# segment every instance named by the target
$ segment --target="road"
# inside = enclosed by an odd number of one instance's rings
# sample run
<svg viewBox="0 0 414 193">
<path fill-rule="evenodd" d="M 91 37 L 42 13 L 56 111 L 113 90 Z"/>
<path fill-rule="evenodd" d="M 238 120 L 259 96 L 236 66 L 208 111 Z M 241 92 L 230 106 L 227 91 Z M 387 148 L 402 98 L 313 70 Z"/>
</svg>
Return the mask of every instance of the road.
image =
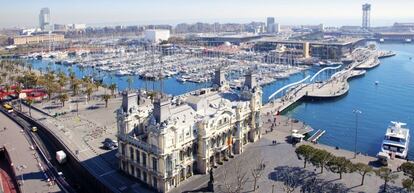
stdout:
<svg viewBox="0 0 414 193">
<path fill-rule="evenodd" d="M 0 136 L 1 146 L 6 149 L 10 157 L 20 188 L 22 192 L 63 192 L 66 188 L 59 183 L 55 185 L 47 179 L 55 178 L 53 174 L 50 170 L 46 162 L 42 157 L 40 150 L 31 147 L 36 147 L 36 144 L 31 139 L 31 138 L 24 130 L 21 126 L 17 124 L 4 114 L 0 112 L 0 121 L 2 125 Z"/>
</svg>

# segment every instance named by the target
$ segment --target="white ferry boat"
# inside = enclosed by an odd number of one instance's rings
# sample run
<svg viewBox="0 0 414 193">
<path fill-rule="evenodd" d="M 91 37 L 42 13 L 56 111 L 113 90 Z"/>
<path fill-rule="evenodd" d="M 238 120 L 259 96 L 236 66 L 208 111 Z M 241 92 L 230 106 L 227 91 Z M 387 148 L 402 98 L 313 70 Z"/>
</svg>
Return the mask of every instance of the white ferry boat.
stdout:
<svg viewBox="0 0 414 193">
<path fill-rule="evenodd" d="M 391 157 L 399 157 L 404 159 L 407 157 L 409 144 L 410 135 L 409 134 L 409 129 L 404 127 L 407 123 L 396 122 L 392 121 L 390 126 L 388 127 L 386 132 L 385 137 L 382 143 L 381 150 L 380 154 L 387 154 Z"/>
</svg>

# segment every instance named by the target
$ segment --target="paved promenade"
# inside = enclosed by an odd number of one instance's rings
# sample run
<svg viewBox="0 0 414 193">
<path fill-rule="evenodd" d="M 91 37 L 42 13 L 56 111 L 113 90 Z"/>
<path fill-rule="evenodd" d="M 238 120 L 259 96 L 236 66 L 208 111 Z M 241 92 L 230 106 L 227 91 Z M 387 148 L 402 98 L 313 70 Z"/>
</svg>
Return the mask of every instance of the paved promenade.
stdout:
<svg viewBox="0 0 414 193">
<path fill-rule="evenodd" d="M 253 192 L 253 178 L 251 174 L 251 170 L 257 163 L 257 159 L 264 159 L 265 169 L 257 184 L 259 188 L 256 192 L 270 193 L 273 187 L 274 192 L 285 192 L 283 189 L 283 176 L 289 173 L 297 177 L 298 183 L 293 192 L 300 192 L 300 188 L 315 179 L 316 186 L 325 192 L 380 192 L 383 184 L 382 180 L 374 174 L 367 175 L 365 181 L 365 185 L 360 186 L 361 180 L 361 176 L 356 173 L 343 174 L 343 179 L 339 179 L 339 175 L 325 170 L 323 174 L 319 173 L 320 169 L 308 164 L 307 168 L 303 168 L 303 161 L 299 160 L 295 152 L 295 147 L 291 145 L 288 141 L 291 129 L 299 129 L 305 125 L 301 122 L 293 121 L 287 117 L 282 116 L 278 116 L 276 121 L 277 127 L 271 132 L 267 132 L 263 131 L 264 135 L 257 143 L 247 145 L 243 153 L 228 161 L 214 170 L 215 192 L 224 192 L 226 183 L 234 183 L 237 175 L 246 174 L 247 181 L 243 186 L 243 192 Z M 207 183 L 209 179 L 209 175 L 196 175 L 172 191 L 173 193 L 188 192 L 202 192 L 206 191 Z M 321 149 L 325 149 L 337 156 L 343 156 L 355 163 L 375 164 L 376 158 L 359 154 L 354 160 L 354 153 L 349 151 L 338 149 L 323 145 L 304 142 L 300 144 L 308 144 Z M 389 192 L 403 192 L 401 186 L 402 173 L 396 173 L 401 177 L 394 183 L 390 184 Z M 405 161 L 397 159 L 391 160 L 390 167 L 395 171 L 398 166 Z M 273 121 L 272 117 L 268 116 L 265 121 L 263 129 L 268 130 Z M 276 144 L 271 143 L 276 140 Z"/>
<path fill-rule="evenodd" d="M 305 97 L 318 98 L 332 98 L 341 96 L 345 94 L 349 91 L 349 85 L 348 80 L 351 78 L 363 75 L 366 72 L 362 70 L 344 70 L 336 76 L 327 81 L 321 83 L 301 84 L 296 86 L 287 93 L 282 97 L 265 104 L 262 112 L 265 113 L 271 112 L 272 113 L 281 112 L 285 110 L 294 103 L 300 100 Z"/>
<path fill-rule="evenodd" d="M 29 141 L 22 128 L 2 113 L 0 113 L 0 120 L 1 124 L 0 133 L 0 149 L 5 148 L 9 154 L 12 164 L 14 170 L 21 190 L 26 193 L 49 192 L 61 192 L 60 188 L 56 185 L 48 182 L 47 181 L 45 174 L 42 168 L 45 166 L 39 155 L 36 151 L 31 148 L 32 144 Z M 6 127 L 6 130 L 3 128 Z"/>
</svg>

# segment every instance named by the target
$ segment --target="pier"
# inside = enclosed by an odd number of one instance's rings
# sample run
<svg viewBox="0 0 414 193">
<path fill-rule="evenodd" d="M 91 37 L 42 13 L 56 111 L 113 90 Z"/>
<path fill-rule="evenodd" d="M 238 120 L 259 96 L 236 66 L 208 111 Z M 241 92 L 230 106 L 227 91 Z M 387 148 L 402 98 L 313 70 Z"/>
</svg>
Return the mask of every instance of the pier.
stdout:
<svg viewBox="0 0 414 193">
<path fill-rule="evenodd" d="M 276 91 L 268 98 L 270 102 L 264 105 L 263 112 L 265 113 L 269 112 L 273 114 L 281 113 L 297 102 L 304 99 L 316 100 L 334 98 L 345 95 L 349 90 L 349 80 L 356 77 L 362 76 L 366 73 L 366 69 L 374 68 L 380 64 L 379 57 L 382 56 L 389 56 L 395 54 L 390 52 L 380 51 L 365 49 L 358 49 L 353 53 L 352 57 L 355 61 L 342 70 L 334 74 L 327 80 L 323 82 L 314 81 L 317 76 L 323 71 L 330 69 L 337 69 L 340 67 L 328 67 L 323 69 L 316 73 L 313 77 L 309 79 L 309 76 L 295 83 L 287 85 Z M 282 97 L 274 99 L 277 94 L 284 90 L 288 90 L 288 92 Z"/>
<path fill-rule="evenodd" d="M 316 143 L 319 138 L 327 131 L 325 130 L 317 130 L 310 138 L 309 137 L 307 141 L 314 143 Z"/>
</svg>

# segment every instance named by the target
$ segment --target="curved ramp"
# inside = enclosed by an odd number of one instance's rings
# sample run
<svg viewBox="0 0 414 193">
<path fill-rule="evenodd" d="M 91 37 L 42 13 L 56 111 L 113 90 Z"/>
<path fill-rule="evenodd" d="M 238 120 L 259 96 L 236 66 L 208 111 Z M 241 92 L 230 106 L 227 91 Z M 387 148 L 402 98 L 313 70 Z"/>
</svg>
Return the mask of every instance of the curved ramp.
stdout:
<svg viewBox="0 0 414 193">
<path fill-rule="evenodd" d="M 290 87 L 301 83 L 306 81 L 306 80 L 310 78 L 310 75 L 308 75 L 308 76 L 301 80 L 290 84 L 286 85 L 279 89 L 271 95 L 269 96 L 268 100 L 272 99 L 273 97 L 282 91 Z"/>
<path fill-rule="evenodd" d="M 318 75 L 324 71 L 329 70 L 334 70 L 338 69 L 343 65 L 338 65 L 340 66 L 332 67 L 326 67 L 318 71 L 310 80 L 311 81 L 313 81 Z"/>
</svg>

